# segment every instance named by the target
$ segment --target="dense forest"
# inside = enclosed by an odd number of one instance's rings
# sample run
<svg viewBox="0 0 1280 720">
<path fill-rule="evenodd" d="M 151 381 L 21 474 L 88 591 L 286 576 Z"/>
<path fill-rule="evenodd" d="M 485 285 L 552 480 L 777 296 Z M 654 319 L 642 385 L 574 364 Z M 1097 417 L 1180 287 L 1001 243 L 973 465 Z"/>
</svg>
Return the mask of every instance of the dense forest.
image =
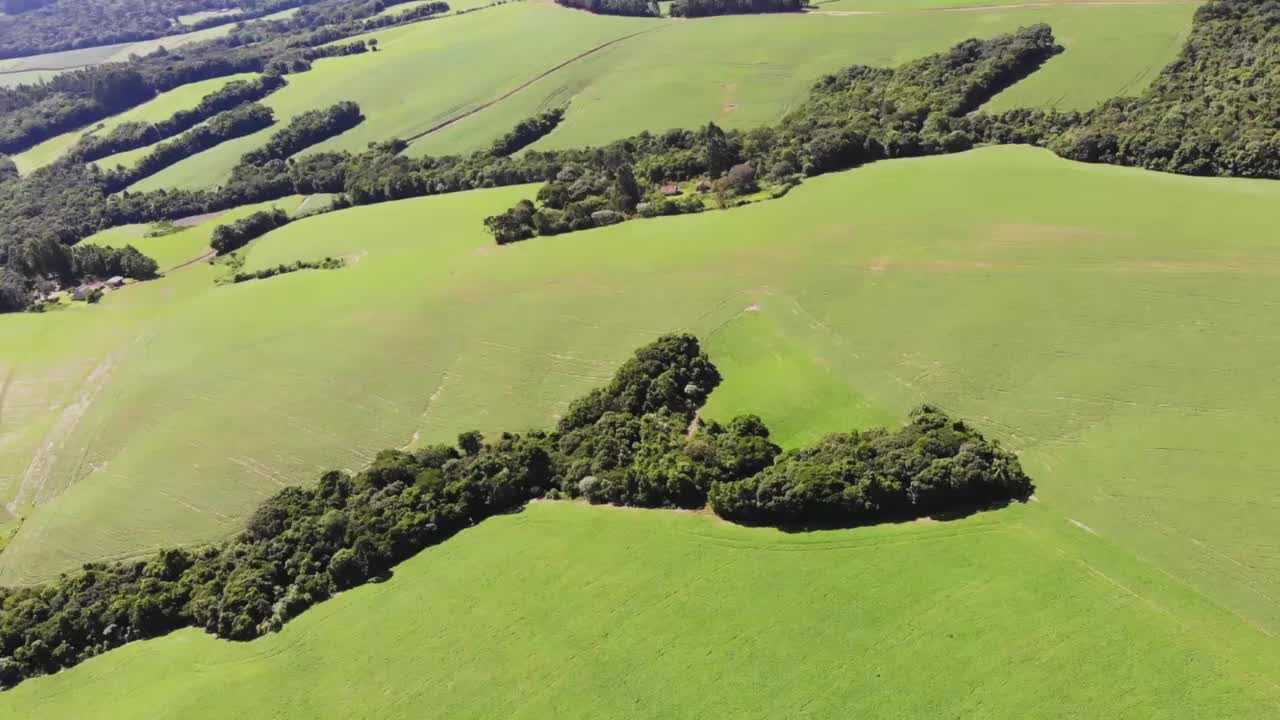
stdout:
<svg viewBox="0 0 1280 720">
<path fill-rule="evenodd" d="M 239 535 L 223 543 L 196 550 L 166 549 L 147 561 L 91 565 L 44 585 L 0 590 L 0 688 L 67 667 L 130 641 L 158 636 L 183 627 L 198 627 L 223 638 L 245 641 L 276 630 L 309 607 L 341 591 L 385 575 L 398 563 L 497 513 L 510 512 L 533 498 L 572 498 L 645 507 L 703 507 L 751 522 L 856 524 L 982 507 L 1028 497 L 1034 488 L 1013 455 L 963 423 L 928 407 L 917 410 L 903 428 L 831 435 L 809 448 L 782 453 L 758 416 L 741 416 L 724 425 L 695 416 L 722 377 L 691 335 L 668 335 L 637 351 L 607 384 L 572 403 L 556 429 L 484 438 L 479 432 L 463 432 L 455 445 L 432 445 L 413 452 L 386 449 L 360 473 L 326 472 L 313 487 L 288 487 L 260 505 Z"/>
<path fill-rule="evenodd" d="M 1080 125 L 1050 139 L 1048 147 L 1064 157 L 1090 162 L 1111 163 L 1184 174 L 1271 178 L 1280 178 L 1280 0 L 1218 0 L 1198 8 L 1193 30 L 1178 59 L 1161 73 L 1141 97 L 1114 99 L 1089 113 Z"/>
</svg>

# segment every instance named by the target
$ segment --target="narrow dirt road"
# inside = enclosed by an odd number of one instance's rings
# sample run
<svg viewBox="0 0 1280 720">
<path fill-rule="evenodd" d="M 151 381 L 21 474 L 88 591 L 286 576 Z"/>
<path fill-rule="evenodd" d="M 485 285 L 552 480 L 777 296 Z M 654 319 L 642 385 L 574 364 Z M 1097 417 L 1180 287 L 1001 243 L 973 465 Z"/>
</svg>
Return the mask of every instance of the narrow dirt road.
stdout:
<svg viewBox="0 0 1280 720">
<path fill-rule="evenodd" d="M 637 36 L 659 29 L 663 26 L 656 26 L 647 29 L 616 38 L 581 53 L 545 71 L 496 98 L 485 102 L 467 111 L 452 117 L 406 139 L 410 144 L 488 108 L 514 95 L 565 67 L 613 45 Z"/>
</svg>

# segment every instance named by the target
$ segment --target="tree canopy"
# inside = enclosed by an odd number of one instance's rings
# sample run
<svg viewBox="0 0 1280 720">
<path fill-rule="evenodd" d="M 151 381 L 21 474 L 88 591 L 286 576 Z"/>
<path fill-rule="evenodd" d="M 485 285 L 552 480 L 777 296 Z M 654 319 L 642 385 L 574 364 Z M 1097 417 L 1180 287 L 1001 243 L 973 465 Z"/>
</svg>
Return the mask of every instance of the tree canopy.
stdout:
<svg viewBox="0 0 1280 720">
<path fill-rule="evenodd" d="M 746 414 L 724 425 L 695 416 L 722 378 L 692 335 L 667 335 L 636 351 L 608 384 L 572 404 L 556 430 L 486 437 L 474 431 L 461 434 L 456 445 L 431 445 L 415 451 L 384 450 L 361 472 L 327 471 L 310 487 L 287 487 L 267 500 L 249 517 L 242 532 L 225 543 L 194 550 L 166 549 L 146 561 L 95 563 L 41 586 L 0 589 L 0 688 L 67 667 L 132 640 L 155 637 L 183 627 L 198 627 L 229 640 L 247 640 L 273 631 L 319 601 L 383 575 L 401 561 L 494 514 L 509 511 L 534 498 L 570 498 L 647 507 L 709 507 L 728 519 L 781 524 L 827 522 L 854 524 L 957 509 L 1027 497 L 1033 488 L 1014 456 L 969 427 L 932 408 L 921 408 L 901 430 L 832 434 L 811 447 L 782 453 L 761 418 Z"/>
</svg>

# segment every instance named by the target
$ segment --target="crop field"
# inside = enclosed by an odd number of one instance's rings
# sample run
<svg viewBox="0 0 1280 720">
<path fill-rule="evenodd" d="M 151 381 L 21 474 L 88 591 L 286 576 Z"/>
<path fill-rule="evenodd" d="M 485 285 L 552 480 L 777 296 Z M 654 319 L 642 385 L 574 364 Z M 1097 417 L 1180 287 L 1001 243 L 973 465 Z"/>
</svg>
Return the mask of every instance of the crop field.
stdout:
<svg viewBox="0 0 1280 720">
<path fill-rule="evenodd" d="M 77 49 L 18 58 L 0 59 L 0 86 L 35 83 L 71 69 L 111 62 L 124 62 L 132 55 L 146 55 L 161 47 L 172 50 L 194 42 L 216 38 L 229 33 L 234 24 L 230 23 L 200 30 L 149 40 Z M 286 17 L 298 11 L 294 8 L 266 16 L 261 19 L 276 19 Z M 204 13 L 186 17 L 194 18 Z"/>
<path fill-rule="evenodd" d="M 142 41 L 84 48 L 24 57 L 0 60 L 0 73 L 21 72 L 40 69 L 49 70 L 62 70 L 110 62 L 124 62 L 131 54 L 145 55 L 163 46 L 168 49 L 174 49 L 190 43 L 215 38 L 229 33 L 234 25 L 230 23 L 199 30 Z"/>
<path fill-rule="evenodd" d="M 999 7 L 1014 7 L 1083 6 L 1103 7 L 1129 4 L 1134 5 L 1148 5 L 1201 4 L 1201 0 L 1106 0 L 1102 2 L 1095 0 L 817 0 L 813 5 L 818 11 L 891 13 L 898 12 L 977 12 L 984 8 Z"/>
<path fill-rule="evenodd" d="M 50 139 L 12 157 L 22 174 L 26 174 L 59 158 L 77 143 L 80 137 L 97 128 L 99 124 L 103 127 L 99 132 L 108 132 L 115 127 L 126 122 L 158 122 L 168 118 L 178 111 L 196 106 L 201 98 L 235 80 L 246 80 L 257 76 L 253 72 L 207 80 L 178 87 L 128 111 L 111 117 L 82 131 L 67 133 Z M 108 158 L 100 162 L 102 167 L 114 167 L 117 158 Z"/>
<path fill-rule="evenodd" d="M 1280 457 L 1280 388 L 1272 379 L 1280 345 L 1279 181 L 1185 176 L 1074 162 L 1026 145 L 875 163 L 807 178 L 781 197 L 727 210 L 644 219 L 652 203 L 628 222 L 497 245 L 483 220 L 539 193 L 535 184 L 368 204 L 313 216 L 337 196 L 296 195 L 168 224 L 111 227 L 82 242 L 139 249 L 158 263 L 161 277 L 107 291 L 95 305 L 67 300 L 0 315 L 0 587 L 44 583 L 91 562 L 146 559 L 167 546 L 192 548 L 233 538 L 264 500 L 332 469 L 361 470 L 384 448 L 420 449 L 477 430 L 487 436 L 553 427 L 575 399 L 607 382 L 636 348 L 672 331 L 695 334 L 724 377 L 697 415 L 708 422 L 757 413 L 784 449 L 810 445 L 827 433 L 900 425 L 922 404 L 934 405 L 1015 453 L 1036 487 L 1004 507 L 838 529 L 811 513 L 786 529 L 740 526 L 717 517 L 750 517 L 754 492 L 734 509 L 717 488 L 705 510 L 639 510 L 543 498 L 503 515 L 525 455 L 478 492 L 489 504 L 436 505 L 372 532 L 386 495 L 370 488 L 351 512 L 289 498 L 326 546 L 259 513 L 228 566 L 209 573 L 210 554 L 183 575 L 219 598 L 218 635 L 205 634 L 211 598 L 192 593 L 181 610 L 149 608 L 134 576 L 84 575 L 85 597 L 59 616 L 6 589 L 0 687 L 0 718 L 298 718 L 779 718 L 1271 720 L 1280 708 Z M 1182 50 L 1198 0 L 825 0 L 805 13 L 684 19 L 601 16 L 537 0 L 460 0 L 448 16 L 374 32 L 376 51 L 319 61 L 262 101 L 276 110 L 275 127 L 195 155 L 135 184 L 129 191 L 211 187 L 293 116 L 347 99 L 360 103 L 365 122 L 304 152 L 363 149 L 368 142 L 403 137 L 412 156 L 476 151 L 536 112 L 564 106 L 564 120 L 531 147 L 557 150 L 711 121 L 736 129 L 773 123 L 803 100 L 818 77 L 854 63 L 892 67 L 973 38 L 1046 22 L 1067 50 L 984 107 L 1081 109 L 1142 90 Z M 1253 63 L 1274 29 L 1271 17 L 1217 30 L 1182 85 L 1237 113 L 1250 138 L 1269 131 Z M 1222 128 L 1174 92 L 1140 106 L 1127 162 L 1169 161 L 1174 136 L 1210 138 Z M 138 266 L 78 254 L 74 268 L 41 243 L 10 244 L 3 306 L 56 273 L 64 288 Z M 209 247 L 216 227 L 276 207 L 297 219 L 218 259 Z M 180 87 L 97 126 L 163 120 L 241 75 Z M 0 84 L 110 58 L 135 44 L 0 62 Z M 636 197 L 613 157 L 599 162 L 611 191 L 569 208 L 632 208 Z M 715 447 L 720 462 L 763 444 L 733 432 L 644 466 L 663 469 Z M 23 175 L 58 160 L 89 128 L 80 128 L 13 157 Z M 819 132 L 783 137 L 809 164 L 854 151 Z M 824 460 L 786 465 L 799 494 L 849 466 Z M 19 240 L 34 216 L 20 179 L 2 217 Z M 712 192 L 767 198 L 740 164 Z M 71 226 L 85 190 L 48 213 L 47 227 Z M 347 589 L 297 615 L 316 579 Z M 109 586 L 129 616 L 101 615 L 90 596 Z M 380 575 L 386 551 L 401 559 L 460 525 L 473 525 Z M 962 481 L 1021 476 L 976 462 Z M 725 169 L 721 144 L 706 132 L 706 166 Z M 444 468 L 490 466 L 492 446 Z M 297 564 L 294 549 L 322 559 L 290 585 Z M 787 168 L 778 153 L 749 155 L 752 167 Z M 165 553 L 161 575 L 171 582 L 188 561 Z M 146 148 L 99 160 L 101 167 L 134 164 Z M 421 463 L 408 470 L 424 485 L 441 476 Z M 894 469 L 920 458 L 918 447 L 894 454 Z M 232 284 L 232 273 L 285 272 Z M 670 150 L 658 161 L 684 164 L 688 151 Z M 361 489 L 396 478 L 361 474 Z M 956 65 L 940 64 L 927 78 L 949 78 Z M 264 602 L 252 587 L 278 585 Z"/>
<path fill-rule="evenodd" d="M 0 696 L 0 711 L 11 717 L 74 718 L 343 718 L 844 717 L 931 717 L 943 707 L 954 718 L 1111 717 L 1119 708 L 1126 718 L 1247 718 L 1279 698 L 1261 658 L 1240 654 L 1239 633 L 1207 635 L 1223 613 L 1036 504 L 960 520 L 801 534 L 738 527 L 699 515 L 538 502 L 519 514 L 495 518 L 403 564 L 390 581 L 345 593 L 262 640 L 236 645 L 188 629 L 156 641 L 133 644 L 53 677 L 34 680 Z"/>
<path fill-rule="evenodd" d="M 594 15 L 520 3 L 452 17 L 378 31 L 362 37 L 378 39 L 379 52 L 317 61 L 312 71 L 288 76 L 289 86 L 262 101 L 275 110 L 279 126 L 298 114 L 343 100 L 355 100 L 368 118 L 362 125 L 314 148 L 361 150 L 371 141 L 411 136 L 488 100 L 489 94 L 516 87 L 530 77 L 531 68 L 547 68 L 597 46 L 661 21 L 647 21 Z M 207 187 L 225 178 L 243 153 L 264 143 L 274 130 L 269 128 L 185 160 L 132 186 L 134 190 Z M 113 165 L 119 156 L 102 160 Z M 505 48 L 503 53 L 491 52 L 494 47 Z"/>
<path fill-rule="evenodd" d="M 1181 673 L 1152 658 L 1145 684 L 1116 679 L 1130 691 L 1180 698 L 1189 717 L 1213 695 L 1229 704 L 1276 688 L 1279 570 L 1270 536 L 1280 510 L 1272 500 L 1277 462 L 1263 438 L 1275 432 L 1280 400 L 1268 379 L 1280 336 L 1264 316 L 1280 302 L 1272 218 L 1279 188 L 1267 182 L 1205 180 L 1065 162 L 1041 151 L 1007 146 L 940 158 L 889 162 L 812 180 L 783 199 L 726 212 L 639 222 L 497 248 L 482 230 L 479 219 L 534 191 L 519 187 L 361 207 L 294 223 L 249 246 L 248 271 L 296 259 L 345 256 L 349 267 L 215 287 L 216 268 L 200 263 L 106 297 L 100 307 L 0 318 L 0 373 L 5 378 L 0 441 L 0 488 L 24 521 L 0 558 L 3 582 L 29 582 L 92 559 L 130 557 L 167 544 L 208 541 L 233 533 L 257 502 L 283 485 L 312 482 L 322 468 L 363 466 L 378 449 L 446 439 L 469 427 L 491 432 L 549 425 L 571 398 L 602 382 L 634 347 L 663 332 L 684 328 L 702 336 L 728 378 L 705 412 L 712 418 L 757 411 L 789 446 L 828 431 L 893 421 L 926 400 L 970 420 L 1017 451 L 1037 483 L 1042 525 L 1101 546 L 1131 575 L 1099 570 L 1105 598 L 1143 608 L 1141 622 L 1168 623 L 1159 642 L 1103 631 L 1071 641 L 1129 648 L 1140 641 L 1200 663 L 1217 652 L 1260 665 L 1198 676 L 1239 683 L 1249 691 L 1190 683 L 1173 696 L 1159 684 Z M 197 643 L 195 653 L 256 653 L 181 634 L 162 643 Z M 1077 573 L 1049 583 L 1044 593 L 1081 592 Z M 1042 548 L 1027 555 L 1038 569 L 1059 550 Z M 306 617 L 280 638 L 317 633 Z M 97 662 L 142 657 L 140 645 Z M 1078 608 L 1051 612 L 1059 617 L 1097 618 Z M 1004 608 L 1015 600 L 995 596 L 987 607 Z M 521 675 L 526 692 L 546 683 Z M 1204 653 L 1180 643 L 1218 643 Z M 1118 659 L 1097 665 L 1115 674 Z"/>
<path fill-rule="evenodd" d="M 1036 22 L 1050 22 L 1068 50 L 1027 80 L 992 100 L 992 107 L 1041 106 L 1084 109 L 1117 94 L 1139 92 L 1158 70 L 1172 60 L 1190 24 L 1195 4 L 1019 7 L 960 13 L 901 13 L 865 16 L 744 16 L 677 21 L 599 16 L 540 3 L 525 2 L 491 7 L 478 12 L 371 33 L 379 42 L 380 52 L 318 61 L 311 72 L 289 76 L 290 85 L 263 101 L 277 112 L 278 126 L 299 113 L 348 99 L 358 102 L 368 119 L 360 126 L 315 148 L 359 150 L 372 141 L 394 136 L 411 138 L 449 122 L 411 144 L 410 154 L 446 154 L 480 149 L 523 119 L 548 107 L 568 104 L 566 121 L 538 147 L 553 148 L 605 143 L 633 133 L 716 122 L 726 127 L 750 127 L 772 122 L 804 98 L 817 77 L 851 64 L 895 65 L 942 49 L 966 38 L 993 35 Z M 209 187 L 223 180 L 243 153 L 263 143 L 273 130 L 268 129 L 187 159 L 136 184 L 132 190 Z M 24 155 L 48 163 L 75 139 L 63 135 Z M 132 165 L 150 149 L 139 149 L 99 161 L 103 166 Z M 500 46 L 521 57 L 519 64 L 487 49 Z"/>
</svg>

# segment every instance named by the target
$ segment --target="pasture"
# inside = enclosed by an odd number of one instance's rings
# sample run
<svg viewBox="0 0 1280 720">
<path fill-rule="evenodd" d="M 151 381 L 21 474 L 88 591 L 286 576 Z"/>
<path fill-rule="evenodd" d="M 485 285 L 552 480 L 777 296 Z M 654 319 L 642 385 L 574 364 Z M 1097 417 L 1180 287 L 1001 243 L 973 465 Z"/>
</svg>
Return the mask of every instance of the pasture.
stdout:
<svg viewBox="0 0 1280 720">
<path fill-rule="evenodd" d="M 663 332 L 685 328 L 703 337 L 729 378 L 707 413 L 759 412 L 789 445 L 823 432 L 895 419 L 926 400 L 973 422 L 1021 453 L 1044 505 L 1198 593 L 1260 639 L 1280 630 L 1280 568 L 1267 531 L 1277 520 L 1272 494 L 1276 462 L 1262 438 L 1274 431 L 1280 402 L 1265 362 L 1280 346 L 1266 315 L 1280 300 L 1273 278 L 1280 268 L 1270 217 L 1280 187 L 1264 182 L 1206 180 L 1068 163 L 1041 151 L 1006 146 L 946 157 L 883 163 L 810 181 L 781 200 L 730 211 L 638 222 L 499 248 L 484 234 L 479 219 L 535 191 L 518 187 L 357 208 L 294 223 L 248 247 L 246 270 L 340 254 L 353 260 L 347 269 L 218 287 L 204 263 L 108 296 L 98 308 L 0 318 L 0 364 L 5 378 L 0 483 L 25 521 L 0 558 L 3 582 L 30 582 L 92 559 L 131 557 L 167 544 L 202 542 L 229 535 L 264 496 L 332 467 L 360 468 L 378 449 L 444 439 L 471 427 L 490 432 L 548 425 L 573 397 L 600 383 L 632 348 Z"/>
<path fill-rule="evenodd" d="M 110 117 L 83 130 L 61 134 L 12 157 L 20 172 L 24 175 L 57 159 L 69 150 L 84 135 L 90 132 L 105 133 L 126 122 L 138 122 L 153 123 L 167 119 L 178 111 L 195 107 L 205 95 L 214 92 L 230 82 L 255 78 L 254 72 L 206 80 L 181 86 L 175 89 L 158 95 L 153 99 L 126 112 Z M 123 161 L 124 153 L 111 158 L 106 158 L 99 162 L 100 167 L 110 168 Z"/>
<path fill-rule="evenodd" d="M 347 99 L 358 101 L 367 119 L 362 125 L 313 149 L 359 151 L 369 142 L 390 137 L 415 138 L 410 154 L 447 154 L 480 149 L 525 118 L 551 106 L 569 105 L 565 123 L 536 147 L 559 148 L 605 143 L 635 133 L 716 122 L 726 127 L 746 128 L 774 122 L 790 107 L 804 99 L 816 78 L 851 64 L 895 65 L 941 50 L 967 38 L 994 35 L 1037 22 L 1049 22 L 1067 49 L 1038 73 L 991 101 L 993 110 L 1030 105 L 1082 110 L 1117 94 L 1139 92 L 1158 70 L 1174 58 L 1190 24 L 1194 4 L 1015 7 L 960 13 L 897 13 L 863 16 L 739 16 L 680 21 L 599 16 L 526 1 L 368 34 L 379 41 L 379 52 L 318 61 L 311 72 L 289 76 L 290 85 L 263 101 L 276 111 L 279 126 L 300 113 Z M 263 143 L 273 130 L 267 129 L 184 160 L 134 185 L 133 190 L 210 187 L 224 179 L 243 153 Z M 75 140 L 64 135 L 24 154 L 23 169 L 52 160 Z M 103 167 L 132 164 L 150 149 L 140 149 L 101 160 Z M 200 96 L 185 92 L 182 96 L 193 106 Z"/>
<path fill-rule="evenodd" d="M 124 647 L 56 676 L 32 680 L 0 696 L 0 712 L 13 717 L 72 718 L 345 718 L 844 717 L 930 717 L 943 710 L 953 718 L 1112 717 L 1119 708 L 1126 718 L 1253 718 L 1279 700 L 1265 663 L 1242 652 L 1256 648 L 1237 631 L 1209 635 L 1224 615 L 1180 586 L 1035 504 L 943 523 L 927 522 L 796 535 L 734 526 L 700 515 L 537 502 L 519 514 L 496 517 L 403 564 L 391 580 L 349 592 L 309 612 L 276 635 L 238 645 L 191 630 Z"/>
</svg>

